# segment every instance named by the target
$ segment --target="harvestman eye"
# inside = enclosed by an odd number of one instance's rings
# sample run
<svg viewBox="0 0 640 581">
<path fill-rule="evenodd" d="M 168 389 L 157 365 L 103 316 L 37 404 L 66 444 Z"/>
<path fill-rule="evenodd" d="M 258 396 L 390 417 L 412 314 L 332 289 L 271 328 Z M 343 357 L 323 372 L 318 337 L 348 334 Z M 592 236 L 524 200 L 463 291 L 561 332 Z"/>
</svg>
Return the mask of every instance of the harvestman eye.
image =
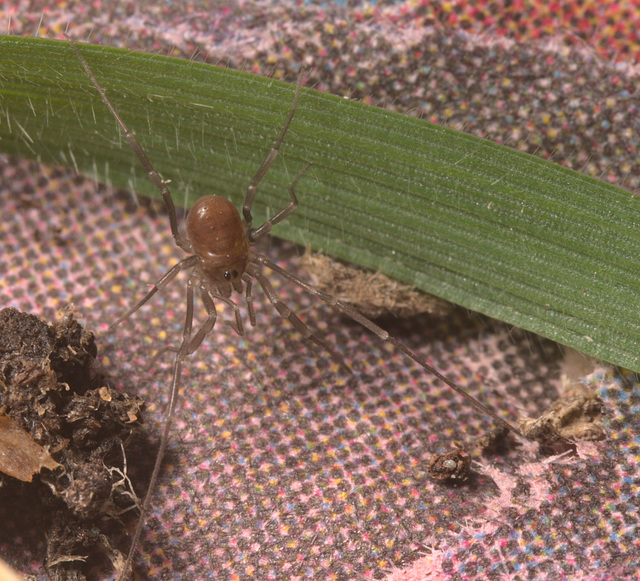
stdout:
<svg viewBox="0 0 640 581">
<path fill-rule="evenodd" d="M 190 270 L 186 294 L 186 312 L 181 345 L 175 351 L 169 406 L 165 413 L 164 424 L 157 457 L 128 555 L 120 577 L 121 581 L 128 579 L 135 552 L 144 524 L 167 445 L 177 400 L 183 362 L 194 352 L 213 329 L 217 319 L 216 302 L 223 303 L 234 310 L 235 320 L 232 326 L 239 335 L 245 335 L 239 305 L 230 297 L 235 293 L 244 295 L 251 326 L 256 322 L 251 293 L 253 281 L 258 283 L 277 312 L 307 339 L 324 349 L 344 367 L 344 363 L 325 340 L 315 335 L 300 318 L 279 299 L 263 268 L 293 283 L 358 323 L 402 352 L 425 370 L 439 379 L 464 398 L 481 413 L 518 436 L 523 437 L 520 431 L 430 365 L 421 357 L 376 324 L 346 304 L 291 274 L 251 248 L 255 242 L 269 233 L 273 227 L 296 210 L 298 203 L 294 189 L 310 165 L 301 169 L 289 187 L 290 201 L 269 220 L 257 227 L 253 226 L 251 213 L 258 186 L 278 155 L 279 149 L 294 116 L 300 94 L 302 76 L 298 81 L 292 107 L 276 141 L 247 187 L 242 213 L 229 201 L 217 195 L 205 196 L 196 201 L 187 216 L 184 235 L 180 232 L 171 192 L 152 165 L 135 137 L 113 107 L 73 40 L 66 34 L 86 73 L 123 132 L 127 142 L 147 172 L 149 179 L 159 190 L 168 212 L 171 233 L 177 245 L 189 255 L 166 272 L 143 298 L 112 325 L 116 325 L 128 318 L 175 278 L 181 271 Z M 193 310 L 196 290 L 207 313 L 206 321 L 193 333 Z"/>
</svg>

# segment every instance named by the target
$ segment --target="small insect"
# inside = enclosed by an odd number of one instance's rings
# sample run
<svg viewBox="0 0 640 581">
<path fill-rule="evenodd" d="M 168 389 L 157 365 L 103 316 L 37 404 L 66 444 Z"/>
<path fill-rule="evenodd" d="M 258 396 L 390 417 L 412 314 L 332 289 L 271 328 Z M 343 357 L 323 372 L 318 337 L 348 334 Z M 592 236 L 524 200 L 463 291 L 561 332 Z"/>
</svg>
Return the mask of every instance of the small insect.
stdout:
<svg viewBox="0 0 640 581">
<path fill-rule="evenodd" d="M 459 483 L 466 481 L 470 476 L 470 471 L 471 459 L 464 449 L 458 448 L 457 450 L 444 454 L 437 454 L 432 457 L 429 463 L 429 474 L 432 479 L 444 482 Z"/>
<path fill-rule="evenodd" d="M 258 228 L 253 226 L 252 209 L 258 186 L 273 163 L 294 116 L 300 94 L 302 76 L 298 82 L 291 110 L 273 146 L 248 185 L 241 215 L 232 203 L 218 195 L 208 195 L 197 200 L 188 213 L 186 220 L 186 236 L 180 232 L 171 192 L 147 157 L 134 135 L 117 113 L 73 40 L 67 36 L 86 73 L 123 132 L 127 142 L 147 172 L 149 179 L 159 189 L 168 212 L 171 233 L 177 245 L 189 255 L 166 272 L 143 298 L 112 325 L 117 325 L 132 315 L 168 284 L 182 271 L 191 270 L 187 285 L 186 314 L 180 347 L 171 349 L 175 354 L 169 404 L 166 411 L 159 449 L 130 549 L 120 577 L 121 581 L 128 578 L 135 552 L 144 524 L 167 445 L 177 400 L 183 363 L 194 352 L 213 329 L 217 318 L 216 301 L 223 303 L 234 310 L 235 320 L 231 326 L 240 335 L 245 334 L 239 306 L 231 297 L 234 292 L 245 297 L 250 324 L 254 326 L 256 322 L 252 296 L 252 283 L 256 281 L 278 313 L 307 339 L 324 349 L 343 365 L 342 360 L 325 340 L 315 335 L 297 315 L 281 302 L 262 268 L 266 268 L 341 312 L 396 348 L 463 397 L 478 410 L 520 437 L 520 431 L 442 374 L 409 348 L 391 336 L 383 329 L 342 301 L 291 274 L 251 248 L 254 243 L 269 233 L 273 227 L 296 210 L 298 203 L 294 189 L 309 165 L 299 172 L 288 189 L 290 202 Z M 197 331 L 193 332 L 194 299 L 197 291 L 207 313 L 207 319 Z"/>
</svg>

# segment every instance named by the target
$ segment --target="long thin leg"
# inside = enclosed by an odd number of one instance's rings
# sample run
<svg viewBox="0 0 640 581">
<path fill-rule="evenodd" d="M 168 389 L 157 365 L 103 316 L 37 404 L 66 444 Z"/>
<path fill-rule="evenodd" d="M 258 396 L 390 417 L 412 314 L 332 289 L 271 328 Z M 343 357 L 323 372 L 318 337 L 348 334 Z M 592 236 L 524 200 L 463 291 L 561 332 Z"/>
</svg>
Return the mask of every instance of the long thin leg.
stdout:
<svg viewBox="0 0 640 581">
<path fill-rule="evenodd" d="M 207 319 L 195 335 L 191 338 L 190 342 L 185 351 L 185 358 L 194 353 L 201 344 L 206 336 L 213 330 L 217 319 L 217 310 L 213 298 L 227 301 L 235 308 L 236 314 L 236 319 L 235 324 L 229 324 L 240 336 L 244 336 L 244 331 L 240 317 L 239 308 L 231 300 L 216 294 L 212 295 L 205 284 L 200 284 L 200 295 L 208 315 Z M 180 352 L 182 346 L 179 348 L 171 346 L 166 346 L 159 351 L 151 360 L 150 367 L 154 365 L 158 358 L 168 351 L 176 353 Z"/>
<path fill-rule="evenodd" d="M 258 185 L 275 160 L 279 152 L 279 148 L 294 116 L 297 105 L 301 87 L 302 79 L 302 75 L 300 75 L 297 83 L 296 90 L 292 107 L 284 126 L 275 143 L 248 186 L 245 199 L 243 206 L 243 216 L 248 228 L 251 228 L 252 222 L 251 210 L 256 194 Z"/>
<path fill-rule="evenodd" d="M 162 276 L 162 278 L 156 282 L 152 288 L 135 306 L 130 309 L 122 316 L 109 326 L 111 329 L 129 317 L 145 304 L 160 290 L 169 284 L 177 275 L 180 272 L 196 265 L 200 260 L 199 256 L 193 255 L 182 260 L 178 263 Z"/>
<path fill-rule="evenodd" d="M 256 317 L 252 294 L 252 288 L 253 284 L 251 279 L 248 275 L 243 276 L 243 280 L 245 283 L 245 297 L 250 320 L 250 323 L 252 327 L 256 325 Z"/>
<path fill-rule="evenodd" d="M 289 321 L 296 330 L 301 333 L 304 338 L 316 344 L 324 350 L 340 365 L 349 373 L 352 374 L 351 370 L 339 354 L 335 352 L 327 342 L 317 337 L 301 319 L 278 298 L 277 294 L 268 279 L 259 269 L 249 264 L 247 271 L 251 276 L 255 277 L 269 300 L 283 318 Z"/>
<path fill-rule="evenodd" d="M 192 248 L 190 243 L 179 231 L 177 224 L 177 217 L 175 208 L 170 191 L 158 173 L 154 168 L 134 135 L 128 128 L 111 103 L 89 67 L 86 61 L 80 52 L 74 40 L 65 33 L 65 36 L 70 43 L 77 55 L 87 75 L 99 93 L 101 98 L 110 111 L 125 135 L 125 139 L 147 172 L 148 179 L 159 189 L 169 215 L 171 232 L 177 245 L 187 252 L 192 252 Z"/>
<path fill-rule="evenodd" d="M 170 393 L 170 401 L 164 416 L 164 425 L 154 467 L 129 551 L 119 581 L 128 581 L 134 556 L 145 522 L 165 454 L 177 402 L 180 384 L 182 365 L 189 353 L 189 349 L 192 344 L 191 338 L 192 334 L 194 303 L 194 286 L 199 280 L 195 277 L 190 277 L 187 286 L 187 306 L 181 346 L 175 355 L 173 375 Z M 215 324 L 215 306 L 213 306 L 213 321 Z"/>
<path fill-rule="evenodd" d="M 284 219 L 297 209 L 298 201 L 294 191 L 295 187 L 302 176 L 309 168 L 312 164 L 307 164 L 297 175 L 289 187 L 288 191 L 292 200 L 274 216 L 269 220 L 256 229 L 249 229 L 247 235 L 250 242 L 254 242 L 264 235 L 271 231 L 272 227 Z"/>
<path fill-rule="evenodd" d="M 385 341 L 397 348 L 419 365 L 439 379 L 464 398 L 478 410 L 515 434 L 520 437 L 524 437 L 520 430 L 502 418 L 495 412 L 465 391 L 454 382 L 442 374 L 413 351 L 393 337 L 389 333 L 349 306 L 336 298 L 315 288 L 277 265 L 265 257 L 254 253 L 250 263 L 265 266 L 284 278 L 294 283 L 313 296 L 318 298 L 346 315 Z M 258 270 L 252 267 L 252 271 Z"/>
<path fill-rule="evenodd" d="M 210 284 L 205 280 L 203 284 L 211 298 L 223 302 L 229 306 L 234 310 L 235 318 L 235 322 L 223 321 L 229 326 L 240 336 L 244 336 L 244 328 L 239 306 L 231 299 L 218 293 L 215 286 Z"/>
<path fill-rule="evenodd" d="M 206 336 L 213 330 L 217 319 L 217 311 L 214 302 L 206 291 L 205 287 L 201 285 L 200 288 L 200 295 L 208 315 L 206 320 L 195 335 L 191 339 L 184 353 L 184 358 L 196 351 L 203 341 Z"/>
</svg>

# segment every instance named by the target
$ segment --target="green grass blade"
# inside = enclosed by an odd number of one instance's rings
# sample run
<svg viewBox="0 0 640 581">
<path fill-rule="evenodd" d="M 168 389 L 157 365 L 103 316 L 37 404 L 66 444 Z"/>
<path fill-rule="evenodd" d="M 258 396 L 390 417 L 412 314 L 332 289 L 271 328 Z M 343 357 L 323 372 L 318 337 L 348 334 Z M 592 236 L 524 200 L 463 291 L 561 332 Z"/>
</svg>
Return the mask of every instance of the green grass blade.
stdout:
<svg viewBox="0 0 640 581">
<path fill-rule="evenodd" d="M 640 204 L 638 196 L 545 161 L 446 128 L 324 94 L 303 90 L 296 115 L 274 167 L 260 185 L 255 207 L 256 225 L 288 202 L 287 186 L 307 161 L 314 164 L 298 185 L 300 208 L 275 230 L 275 234 L 381 271 L 457 303 L 636 371 L 640 370 L 640 281 L 638 275 Z M 188 205 L 201 195 L 214 192 L 241 204 L 247 183 L 265 157 L 284 122 L 293 99 L 294 87 L 275 81 L 190 62 L 101 47 L 79 45 L 96 76 L 160 173 L 170 181 L 177 204 Z M 70 46 L 63 42 L 0 36 L 0 148 L 2 152 L 70 166 L 97 179 L 147 195 L 158 196 L 84 72 Z"/>
</svg>

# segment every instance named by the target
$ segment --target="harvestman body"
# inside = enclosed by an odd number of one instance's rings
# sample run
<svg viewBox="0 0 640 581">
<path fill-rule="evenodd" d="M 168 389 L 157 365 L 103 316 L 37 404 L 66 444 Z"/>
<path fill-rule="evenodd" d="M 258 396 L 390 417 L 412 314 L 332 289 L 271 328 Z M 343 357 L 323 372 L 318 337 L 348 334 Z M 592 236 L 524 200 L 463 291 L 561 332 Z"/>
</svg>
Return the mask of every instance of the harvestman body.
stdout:
<svg viewBox="0 0 640 581">
<path fill-rule="evenodd" d="M 177 245 L 191 255 L 174 265 L 140 301 L 112 325 L 113 327 L 129 317 L 184 270 L 191 270 L 187 285 L 187 306 L 181 346 L 173 350 L 175 355 L 169 405 L 165 415 L 164 425 L 157 457 L 130 550 L 120 577 L 121 581 L 128 578 L 132 562 L 165 452 L 175 409 L 183 362 L 198 348 L 208 333 L 212 331 L 216 321 L 216 300 L 234 309 L 235 320 L 232 326 L 239 335 L 245 334 L 239 308 L 231 298 L 233 292 L 244 294 L 251 325 L 256 321 L 251 292 L 253 279 L 257 282 L 280 315 L 287 320 L 305 337 L 335 356 L 329 344 L 314 334 L 297 315 L 279 300 L 273 287 L 262 270 L 262 266 L 292 282 L 349 317 L 385 341 L 390 343 L 427 371 L 438 378 L 463 397 L 477 409 L 517 435 L 523 437 L 520 431 L 439 372 L 422 358 L 370 320 L 329 294 L 320 291 L 275 264 L 264 256 L 253 251 L 251 245 L 271 231 L 272 227 L 283 220 L 297 208 L 298 203 L 294 190 L 296 185 L 309 166 L 300 171 L 289 187 L 290 202 L 268 221 L 256 228 L 253 228 L 251 211 L 258 185 L 274 161 L 294 115 L 300 93 L 301 78 L 298 82 L 291 110 L 281 131 L 273 146 L 248 186 L 241 216 L 237 208 L 226 199 L 216 195 L 203 196 L 191 207 L 186 220 L 186 236 L 179 232 L 175 208 L 170 191 L 150 162 L 135 137 L 113 107 L 73 40 L 67 36 L 88 76 L 123 132 L 127 142 L 146 170 L 150 180 L 160 191 L 169 215 L 171 233 Z M 193 333 L 194 296 L 197 289 L 208 316 L 198 331 Z"/>
</svg>

